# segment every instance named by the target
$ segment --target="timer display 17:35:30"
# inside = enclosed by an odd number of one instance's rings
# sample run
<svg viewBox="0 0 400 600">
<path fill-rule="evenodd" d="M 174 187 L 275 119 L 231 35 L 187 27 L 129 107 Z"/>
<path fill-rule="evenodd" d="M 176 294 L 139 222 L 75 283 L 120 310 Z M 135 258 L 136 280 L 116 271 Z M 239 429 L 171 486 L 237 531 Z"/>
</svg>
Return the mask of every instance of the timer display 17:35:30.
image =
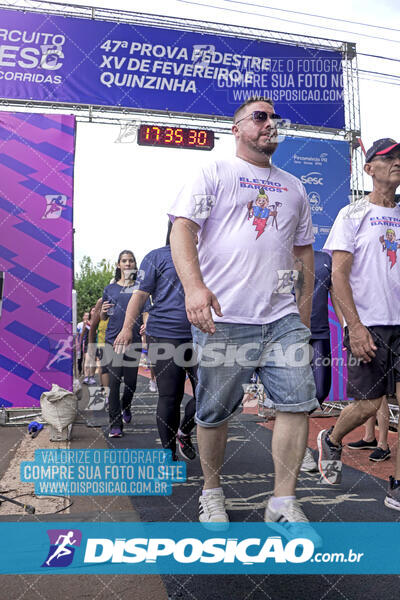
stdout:
<svg viewBox="0 0 400 600">
<path fill-rule="evenodd" d="M 171 127 L 167 126 L 147 125 L 141 125 L 139 129 L 137 141 L 139 145 L 158 147 L 168 147 L 190 149 L 212 150 L 214 146 L 214 132 L 209 130 L 202 129 Z"/>
</svg>

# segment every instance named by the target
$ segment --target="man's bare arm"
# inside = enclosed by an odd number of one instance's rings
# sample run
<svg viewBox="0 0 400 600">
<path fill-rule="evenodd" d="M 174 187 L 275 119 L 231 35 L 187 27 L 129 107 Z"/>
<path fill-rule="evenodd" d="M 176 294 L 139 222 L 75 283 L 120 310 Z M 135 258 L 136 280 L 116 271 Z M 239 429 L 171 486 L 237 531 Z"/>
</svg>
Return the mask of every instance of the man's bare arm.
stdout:
<svg viewBox="0 0 400 600">
<path fill-rule="evenodd" d="M 311 318 L 312 302 L 314 287 L 314 252 L 311 244 L 304 246 L 294 246 L 293 251 L 295 258 L 294 266 L 298 273 L 298 278 L 295 286 L 296 300 L 300 315 L 303 324 L 310 328 Z"/>
<path fill-rule="evenodd" d="M 92 316 L 88 337 L 88 343 L 90 344 L 95 343 L 97 330 L 100 320 L 100 316 L 102 305 L 102 298 L 99 298 L 95 306 Z"/>
<path fill-rule="evenodd" d="M 99 298 L 92 313 L 92 317 L 90 323 L 90 328 L 88 334 L 88 349 L 86 365 L 88 367 L 96 367 L 96 338 L 98 326 L 100 321 L 100 317 L 102 306 L 102 298 Z"/>
<path fill-rule="evenodd" d="M 197 234 L 200 228 L 198 225 L 189 219 L 180 217 L 176 219 L 173 225 L 170 238 L 172 258 L 179 277 L 185 290 L 196 285 L 204 285 L 200 269 L 197 250 Z"/>
<path fill-rule="evenodd" d="M 205 285 L 202 278 L 197 251 L 197 234 L 199 230 L 199 226 L 189 219 L 178 217 L 173 224 L 170 238 L 172 258 L 177 272 L 184 288 L 186 308 L 189 321 L 195 326 L 203 331 L 211 334 L 215 332 L 215 326 L 212 319 L 211 306 L 218 316 L 222 316 L 221 309 L 216 297 Z"/>
<path fill-rule="evenodd" d="M 338 305 L 345 319 L 349 332 L 350 345 L 352 354 L 357 358 L 361 358 L 365 362 L 370 362 L 375 355 L 376 346 L 370 333 L 361 322 L 357 309 L 355 305 L 352 290 L 350 284 L 350 274 L 353 261 L 353 254 L 345 251 L 334 251 L 332 255 L 332 298 Z"/>
<path fill-rule="evenodd" d="M 127 347 L 132 342 L 132 329 L 135 322 L 139 316 L 146 301 L 150 294 L 140 290 L 134 290 L 127 307 L 124 323 L 121 331 L 118 335 L 114 342 L 114 349 L 117 354 L 121 354 L 124 353 Z"/>
</svg>

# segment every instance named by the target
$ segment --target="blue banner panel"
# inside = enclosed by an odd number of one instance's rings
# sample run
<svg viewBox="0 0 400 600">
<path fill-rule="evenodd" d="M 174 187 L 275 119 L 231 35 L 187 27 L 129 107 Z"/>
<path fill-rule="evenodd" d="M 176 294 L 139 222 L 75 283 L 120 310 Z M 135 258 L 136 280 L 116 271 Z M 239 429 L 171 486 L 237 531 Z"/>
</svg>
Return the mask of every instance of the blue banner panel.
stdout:
<svg viewBox="0 0 400 600">
<path fill-rule="evenodd" d="M 350 202 L 350 158 L 349 143 L 342 141 L 323 140 L 312 138 L 286 137 L 279 145 L 273 157 L 273 161 L 277 166 L 286 170 L 300 179 L 306 188 L 310 204 L 315 239 L 314 250 L 322 249 L 339 210 Z"/>
<path fill-rule="evenodd" d="M 291 523 L 286 525 L 259 523 L 232 523 L 222 530 L 220 524 L 203 526 L 199 523 L 154 523 L 104 522 L 100 523 L 66 522 L 30 523 L 9 522 L 0 524 L 0 573 L 21 574 L 113 574 L 117 573 L 144 574 L 344 574 L 400 574 L 400 559 L 398 551 L 400 523 Z"/>
<path fill-rule="evenodd" d="M 279 145 L 273 156 L 273 161 L 277 166 L 286 170 L 299 178 L 305 186 L 310 204 L 315 241 L 314 250 L 322 250 L 339 210 L 350 202 L 350 155 L 349 144 L 344 141 L 335 141 L 310 138 L 300 138 L 286 137 Z M 329 317 L 331 337 L 332 365 L 332 384 L 329 396 L 329 401 L 346 401 L 345 383 L 347 379 L 346 357 L 343 351 L 342 330 L 330 302 L 329 304 Z"/>
<path fill-rule="evenodd" d="M 254 94 L 272 98 L 278 104 L 281 116 L 295 123 L 336 128 L 344 128 L 342 57 L 340 52 L 301 47 L 292 45 L 177 30 L 35 13 L 0 10 L 0 96 L 4 98 L 100 105 L 221 116 L 231 116 L 240 104 Z"/>
</svg>

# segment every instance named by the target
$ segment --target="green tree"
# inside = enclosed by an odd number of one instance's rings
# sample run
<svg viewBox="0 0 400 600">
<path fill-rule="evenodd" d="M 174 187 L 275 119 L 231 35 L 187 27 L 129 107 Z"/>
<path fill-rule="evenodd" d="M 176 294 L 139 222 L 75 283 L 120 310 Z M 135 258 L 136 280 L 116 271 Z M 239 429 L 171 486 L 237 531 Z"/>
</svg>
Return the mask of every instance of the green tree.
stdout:
<svg viewBox="0 0 400 600">
<path fill-rule="evenodd" d="M 78 321 L 80 321 L 85 311 L 89 311 L 91 307 L 95 305 L 98 299 L 102 296 L 104 288 L 109 284 L 115 273 L 115 266 L 109 261 L 103 259 L 95 265 L 89 256 L 84 256 L 80 263 L 80 270 L 75 277 L 75 287 L 77 294 L 77 311 Z"/>
</svg>

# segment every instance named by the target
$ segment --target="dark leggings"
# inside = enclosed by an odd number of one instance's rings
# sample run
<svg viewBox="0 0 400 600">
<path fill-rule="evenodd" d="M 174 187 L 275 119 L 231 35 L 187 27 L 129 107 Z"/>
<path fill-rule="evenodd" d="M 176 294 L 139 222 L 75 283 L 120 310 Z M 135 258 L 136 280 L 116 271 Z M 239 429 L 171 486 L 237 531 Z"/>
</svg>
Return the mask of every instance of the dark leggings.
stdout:
<svg viewBox="0 0 400 600">
<path fill-rule="evenodd" d="M 123 427 L 122 410 L 129 408 L 136 388 L 138 370 L 137 361 L 135 367 L 128 364 L 134 360 L 126 355 L 116 354 L 112 348 L 111 344 L 107 344 L 107 358 L 111 357 L 111 362 L 106 366 L 108 367 L 110 391 L 109 396 L 109 415 L 110 427 Z M 122 377 L 125 385 L 122 399 L 120 399 L 120 388 Z"/>
<path fill-rule="evenodd" d="M 331 386 L 331 354 L 330 339 L 311 339 L 310 342 L 313 349 L 313 358 L 311 364 L 315 381 L 316 389 L 316 396 L 321 406 L 323 402 L 328 396 Z"/>
<path fill-rule="evenodd" d="M 195 396 L 187 402 L 182 420 L 180 424 L 180 408 L 184 394 L 185 379 L 188 374 L 193 390 L 194 396 L 197 382 L 195 366 L 179 366 L 172 357 L 164 359 L 159 355 L 155 361 L 155 344 L 171 344 L 176 348 L 183 344 L 187 345 L 191 344 L 192 340 L 182 340 L 161 338 L 148 336 L 149 344 L 148 354 L 155 373 L 159 395 L 157 407 L 157 426 L 163 448 L 171 449 L 174 453 L 176 449 L 176 436 L 179 427 L 184 434 L 189 434 L 194 427 L 195 401 Z M 188 362 L 193 358 L 193 349 L 188 347 L 184 352 L 183 359 Z"/>
</svg>

